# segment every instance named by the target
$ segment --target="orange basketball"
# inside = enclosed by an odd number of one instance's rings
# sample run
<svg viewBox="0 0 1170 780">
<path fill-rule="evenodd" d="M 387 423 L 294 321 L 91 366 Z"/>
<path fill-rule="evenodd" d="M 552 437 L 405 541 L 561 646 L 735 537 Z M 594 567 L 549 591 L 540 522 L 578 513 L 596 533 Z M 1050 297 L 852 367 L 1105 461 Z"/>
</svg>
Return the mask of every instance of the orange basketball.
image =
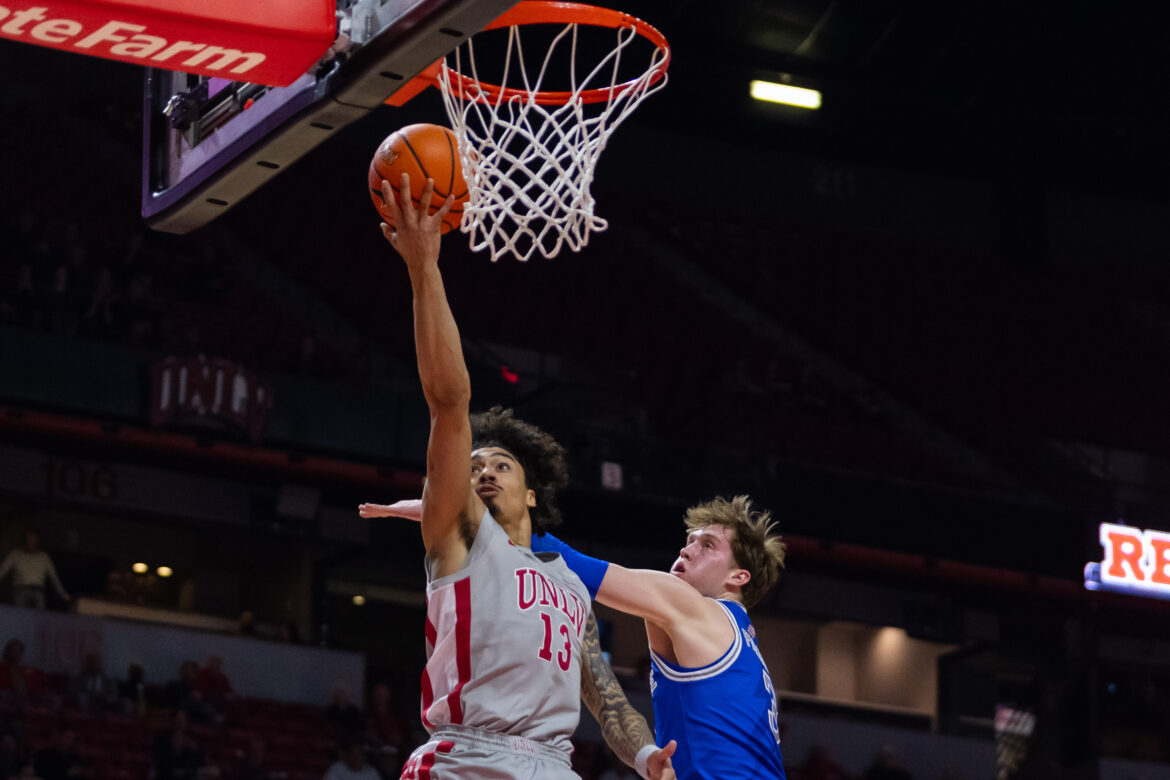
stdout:
<svg viewBox="0 0 1170 780">
<path fill-rule="evenodd" d="M 462 174 L 455 135 L 448 129 L 438 125 L 422 123 L 404 127 L 384 139 L 373 156 L 368 173 L 368 180 L 372 200 L 382 219 L 393 227 L 394 223 L 384 202 L 381 184 L 384 178 L 388 182 L 401 203 L 403 195 L 399 192 L 402 172 L 408 173 L 410 178 L 411 198 L 416 208 L 420 208 L 420 201 L 427 177 L 434 180 L 433 196 L 428 213 L 435 214 L 450 193 L 455 195 L 456 201 L 444 220 L 441 230 L 445 233 L 458 227 L 468 195 L 468 190 Z"/>
</svg>

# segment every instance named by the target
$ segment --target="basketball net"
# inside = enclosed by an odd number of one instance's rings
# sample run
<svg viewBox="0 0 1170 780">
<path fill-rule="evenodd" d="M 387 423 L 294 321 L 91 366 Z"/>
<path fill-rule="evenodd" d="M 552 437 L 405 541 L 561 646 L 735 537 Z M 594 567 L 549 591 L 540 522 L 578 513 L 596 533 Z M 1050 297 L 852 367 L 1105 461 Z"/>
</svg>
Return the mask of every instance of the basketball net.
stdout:
<svg viewBox="0 0 1170 780">
<path fill-rule="evenodd" d="M 591 232 L 605 230 L 608 222 L 594 213 L 594 201 L 590 193 L 597 161 L 611 134 L 644 99 L 663 87 L 670 49 L 656 48 L 648 69 L 638 78 L 619 84 L 618 77 L 622 56 L 640 33 L 632 26 L 616 28 L 616 47 L 579 81 L 577 71 L 578 23 L 569 24 L 555 37 L 535 74 L 525 65 L 519 24 L 509 26 L 502 87 L 482 83 L 479 78 L 471 38 L 445 58 L 438 77 L 451 127 L 458 139 L 461 164 L 470 191 L 459 229 L 469 235 L 472 250 L 489 250 L 492 262 L 509 253 L 526 262 L 536 251 L 550 259 L 565 246 L 576 252 L 587 244 Z M 570 50 L 569 89 L 562 92 L 541 91 L 555 52 L 566 47 Z M 508 89 L 509 81 L 523 85 Z"/>
</svg>

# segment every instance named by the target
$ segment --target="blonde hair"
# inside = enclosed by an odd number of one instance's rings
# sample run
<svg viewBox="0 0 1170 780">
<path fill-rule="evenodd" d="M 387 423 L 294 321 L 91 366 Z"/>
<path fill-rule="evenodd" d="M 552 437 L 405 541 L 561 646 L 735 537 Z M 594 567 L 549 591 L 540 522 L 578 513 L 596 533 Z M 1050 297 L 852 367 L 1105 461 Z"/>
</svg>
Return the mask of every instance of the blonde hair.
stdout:
<svg viewBox="0 0 1170 780">
<path fill-rule="evenodd" d="M 777 525 L 768 511 L 753 511 L 750 497 L 741 494 L 729 501 L 720 497 L 687 509 L 684 521 L 688 533 L 709 526 L 715 525 L 727 528 L 734 564 L 750 572 L 750 579 L 740 591 L 744 605 L 749 608 L 755 605 L 776 582 L 785 563 L 786 545 L 778 535 L 768 535 Z"/>
</svg>

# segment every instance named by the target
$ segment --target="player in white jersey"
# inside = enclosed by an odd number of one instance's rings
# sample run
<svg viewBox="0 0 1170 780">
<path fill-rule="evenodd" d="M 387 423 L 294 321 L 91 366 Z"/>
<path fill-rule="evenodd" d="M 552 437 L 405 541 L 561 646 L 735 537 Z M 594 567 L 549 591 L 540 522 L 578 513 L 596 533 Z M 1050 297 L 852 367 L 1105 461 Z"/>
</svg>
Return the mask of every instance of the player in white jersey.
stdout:
<svg viewBox="0 0 1170 780">
<path fill-rule="evenodd" d="M 600 701 L 604 719 L 624 719 L 613 707 L 613 689 L 587 664 L 584 677 L 595 686 L 591 695 L 582 683 L 582 646 L 591 646 L 590 593 L 557 555 L 538 557 L 529 548 L 532 532 L 559 522 L 554 494 L 567 480 L 563 449 L 547 434 L 499 409 L 476 417 L 475 433 L 469 414 L 470 384 L 456 325 L 448 304 L 438 266 L 440 227 L 453 199 L 433 215 L 418 212 L 409 200 L 400 204 L 388 184 L 383 185 L 384 199 L 398 229 L 382 224 L 383 234 L 406 262 L 411 280 L 419 374 L 431 416 L 421 522 L 428 578 L 427 641 L 428 660 L 422 683 L 423 722 L 433 738 L 410 756 L 401 776 L 412 780 L 566 780 L 576 777 L 569 765 L 570 738 L 579 719 L 579 696 Z M 671 780 L 670 746 L 653 754 L 645 773 L 656 780 Z M 419 202 L 429 203 L 434 188 L 429 179 Z M 401 192 L 410 192 L 408 177 L 403 174 Z"/>
</svg>

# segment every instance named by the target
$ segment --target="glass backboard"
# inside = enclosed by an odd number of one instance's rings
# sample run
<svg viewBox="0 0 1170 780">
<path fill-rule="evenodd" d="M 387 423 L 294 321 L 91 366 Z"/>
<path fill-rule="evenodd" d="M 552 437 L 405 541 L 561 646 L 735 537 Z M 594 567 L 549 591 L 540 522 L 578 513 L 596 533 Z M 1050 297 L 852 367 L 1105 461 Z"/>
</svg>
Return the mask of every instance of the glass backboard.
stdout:
<svg viewBox="0 0 1170 780">
<path fill-rule="evenodd" d="M 151 227 L 166 232 L 185 234 L 215 219 L 340 129 L 370 113 L 440 58 L 512 6 L 516 0 L 337 0 L 338 38 L 314 67 L 288 86 L 279 87 L 148 68 L 145 87 L 142 215 Z"/>
</svg>

